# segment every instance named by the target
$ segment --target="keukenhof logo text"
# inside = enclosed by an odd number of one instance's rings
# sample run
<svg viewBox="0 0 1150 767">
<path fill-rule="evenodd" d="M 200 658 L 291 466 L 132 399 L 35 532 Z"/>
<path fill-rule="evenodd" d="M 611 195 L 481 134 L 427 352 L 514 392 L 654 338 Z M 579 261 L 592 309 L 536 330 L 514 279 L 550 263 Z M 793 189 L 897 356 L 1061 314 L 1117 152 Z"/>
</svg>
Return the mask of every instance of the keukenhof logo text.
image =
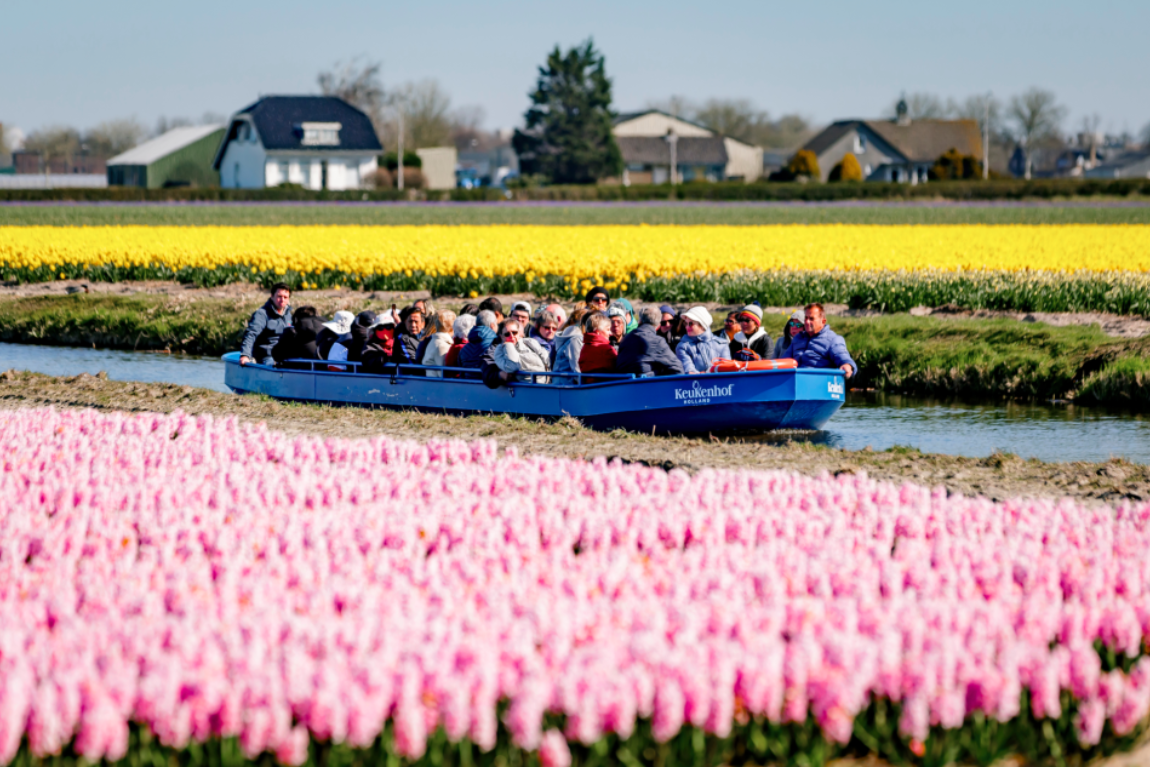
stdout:
<svg viewBox="0 0 1150 767">
<path fill-rule="evenodd" d="M 844 393 L 844 384 L 834 381 L 830 381 L 828 384 L 828 393 L 833 394 L 840 395 Z"/>
<path fill-rule="evenodd" d="M 695 381 L 690 389 L 674 389 L 676 401 L 682 401 L 686 404 L 704 404 L 712 398 L 721 397 L 727 397 L 733 395 L 733 384 L 704 387 L 699 381 Z"/>
</svg>

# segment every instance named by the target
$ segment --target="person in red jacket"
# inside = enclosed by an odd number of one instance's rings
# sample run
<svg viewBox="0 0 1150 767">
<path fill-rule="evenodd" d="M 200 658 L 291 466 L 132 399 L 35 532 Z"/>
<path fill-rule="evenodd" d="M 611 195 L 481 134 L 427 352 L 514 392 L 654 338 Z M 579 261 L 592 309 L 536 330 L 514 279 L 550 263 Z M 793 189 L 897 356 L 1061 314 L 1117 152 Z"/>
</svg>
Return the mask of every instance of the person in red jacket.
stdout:
<svg viewBox="0 0 1150 767">
<path fill-rule="evenodd" d="M 588 317 L 585 321 L 584 343 L 579 356 L 579 371 L 584 374 L 597 372 L 604 373 L 615 373 L 617 351 L 611 346 L 610 335 L 611 322 L 603 312 L 596 312 Z M 583 383 L 598 383 L 599 379 L 583 378 Z"/>
</svg>

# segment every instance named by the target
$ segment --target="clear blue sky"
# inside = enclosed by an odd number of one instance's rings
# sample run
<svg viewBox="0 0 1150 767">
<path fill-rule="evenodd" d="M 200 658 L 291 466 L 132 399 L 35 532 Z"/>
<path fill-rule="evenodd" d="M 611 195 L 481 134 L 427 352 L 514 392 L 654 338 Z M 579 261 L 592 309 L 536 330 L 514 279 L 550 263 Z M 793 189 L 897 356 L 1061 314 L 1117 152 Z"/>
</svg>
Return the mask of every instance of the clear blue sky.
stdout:
<svg viewBox="0 0 1150 767">
<path fill-rule="evenodd" d="M 1090 3 L 1049 0 L 885 1 L 721 2 L 629 0 L 565 2 L 347 2 L 340 0 L 150 2 L 30 0 L 6 5 L 0 23 L 0 122 L 29 130 L 54 123 L 86 128 L 104 120 L 134 115 L 150 127 L 160 115 L 197 117 L 207 111 L 229 114 L 264 93 L 314 93 L 316 72 L 357 54 L 382 61 L 385 85 L 421 78 L 437 78 L 458 105 L 482 105 L 489 129 L 519 124 L 538 65 L 555 44 L 569 46 L 591 36 L 606 56 L 618 110 L 625 111 L 677 93 L 699 101 L 709 97 L 747 97 L 774 115 L 796 111 L 821 123 L 843 117 L 876 116 L 903 91 L 929 91 L 955 99 L 988 90 L 1003 98 L 1035 84 L 1053 90 L 1070 112 L 1063 128 L 1078 129 L 1084 115 L 1100 114 L 1103 130 L 1139 132 L 1150 120 L 1150 3 L 1145 0 L 1096 0 Z"/>
</svg>

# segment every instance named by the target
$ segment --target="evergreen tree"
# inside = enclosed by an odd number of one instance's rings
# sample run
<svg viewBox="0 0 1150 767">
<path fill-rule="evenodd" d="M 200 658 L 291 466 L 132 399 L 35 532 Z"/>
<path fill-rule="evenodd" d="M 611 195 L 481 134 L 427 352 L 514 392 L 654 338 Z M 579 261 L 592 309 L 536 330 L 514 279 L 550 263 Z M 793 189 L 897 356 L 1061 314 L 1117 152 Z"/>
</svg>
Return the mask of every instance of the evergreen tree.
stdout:
<svg viewBox="0 0 1150 767">
<path fill-rule="evenodd" d="M 563 54 L 557 45 L 540 68 L 535 91 L 531 94 L 532 106 L 525 114 L 526 130 L 514 133 L 513 146 L 520 159 L 521 172 L 525 175 L 540 174 L 554 183 L 593 183 L 605 177 L 621 175 L 623 158 L 612 134 L 611 83 L 605 73 L 603 57 L 589 40 Z"/>
</svg>

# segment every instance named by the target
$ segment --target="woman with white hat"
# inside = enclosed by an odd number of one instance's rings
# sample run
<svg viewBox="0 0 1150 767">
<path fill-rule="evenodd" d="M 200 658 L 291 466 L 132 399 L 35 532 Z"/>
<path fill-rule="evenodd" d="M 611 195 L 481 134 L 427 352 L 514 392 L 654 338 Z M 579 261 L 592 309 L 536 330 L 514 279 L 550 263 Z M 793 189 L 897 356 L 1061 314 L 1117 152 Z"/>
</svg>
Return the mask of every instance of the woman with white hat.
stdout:
<svg viewBox="0 0 1150 767">
<path fill-rule="evenodd" d="M 332 346 L 336 343 L 345 343 L 351 338 L 350 333 L 355 317 L 351 312 L 344 310 L 336 311 L 332 320 L 323 324 L 323 328 L 317 336 L 317 349 L 321 359 L 327 359 Z"/>
<path fill-rule="evenodd" d="M 680 341 L 675 352 L 686 374 L 707 372 L 713 359 L 731 359 L 729 343 L 717 337 L 711 332 L 712 318 L 709 312 L 702 306 L 695 306 L 683 315 L 686 334 Z"/>
</svg>

